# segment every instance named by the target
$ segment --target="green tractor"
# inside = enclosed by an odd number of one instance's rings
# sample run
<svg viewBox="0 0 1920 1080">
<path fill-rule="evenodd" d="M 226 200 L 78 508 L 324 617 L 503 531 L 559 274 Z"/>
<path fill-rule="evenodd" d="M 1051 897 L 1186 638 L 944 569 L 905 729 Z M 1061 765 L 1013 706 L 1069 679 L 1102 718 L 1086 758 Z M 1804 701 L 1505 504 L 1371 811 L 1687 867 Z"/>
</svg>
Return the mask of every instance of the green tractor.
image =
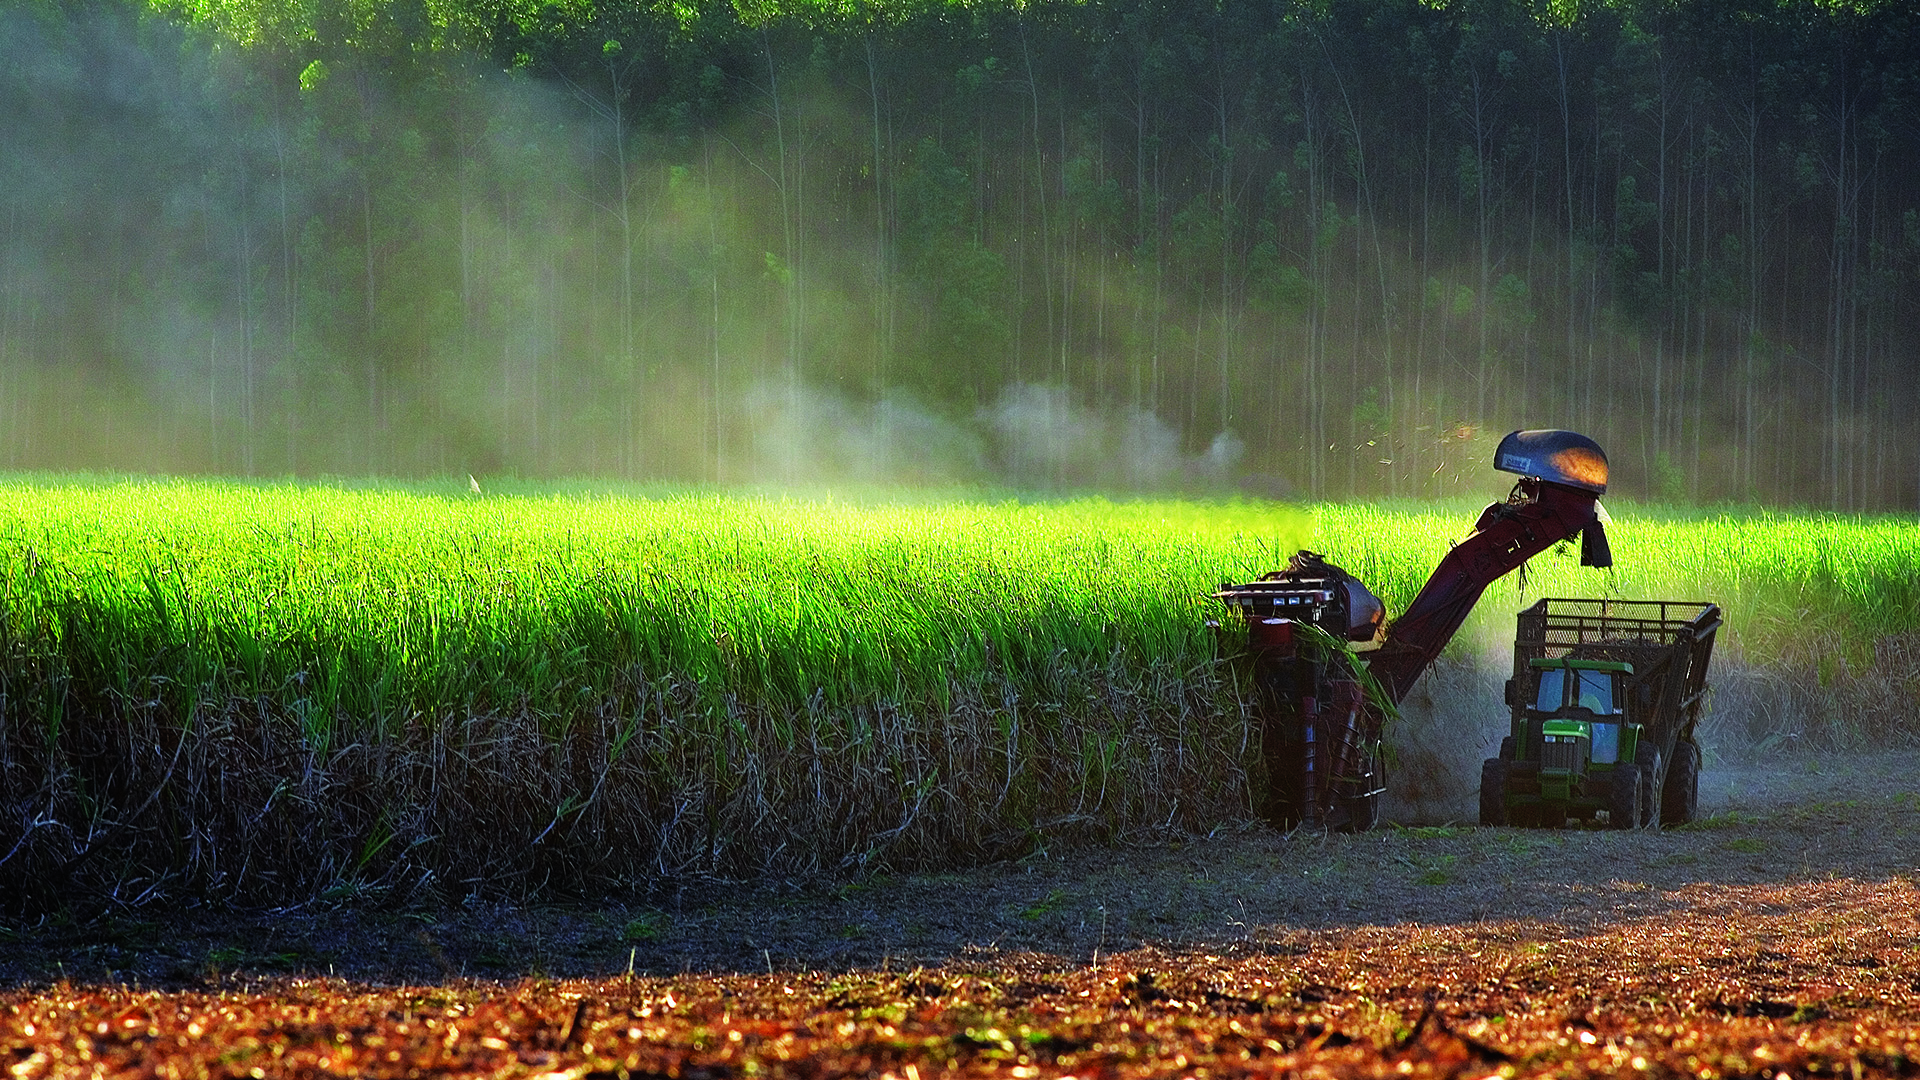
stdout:
<svg viewBox="0 0 1920 1080">
<path fill-rule="evenodd" d="M 1611 828 L 1685 824 L 1696 816 L 1701 755 L 1694 733 L 1707 693 L 1706 673 L 1720 619 L 1718 606 L 1703 603 L 1544 599 L 1518 616 L 1514 676 L 1506 685 L 1512 724 L 1497 757 L 1483 762 L 1479 813 L 1483 824 L 1558 827 L 1573 818 L 1587 823 L 1603 817 Z"/>
</svg>

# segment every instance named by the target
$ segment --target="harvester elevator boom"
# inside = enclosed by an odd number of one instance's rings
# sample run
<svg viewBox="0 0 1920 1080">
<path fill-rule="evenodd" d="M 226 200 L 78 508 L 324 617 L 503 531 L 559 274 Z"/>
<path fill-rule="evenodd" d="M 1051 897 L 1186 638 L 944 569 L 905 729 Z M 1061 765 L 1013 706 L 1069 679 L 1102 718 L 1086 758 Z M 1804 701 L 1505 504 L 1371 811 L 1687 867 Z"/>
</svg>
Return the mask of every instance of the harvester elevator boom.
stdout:
<svg viewBox="0 0 1920 1080">
<path fill-rule="evenodd" d="M 1514 499 L 1489 505 L 1481 514 L 1471 534 L 1448 552 L 1404 614 L 1389 625 L 1381 648 L 1367 659 L 1368 667 L 1389 699 L 1397 705 L 1460 628 L 1487 587 L 1546 549 L 1584 533 L 1583 565 L 1602 567 L 1612 564 L 1599 514 L 1598 492 L 1528 477 L 1517 483 Z"/>
</svg>

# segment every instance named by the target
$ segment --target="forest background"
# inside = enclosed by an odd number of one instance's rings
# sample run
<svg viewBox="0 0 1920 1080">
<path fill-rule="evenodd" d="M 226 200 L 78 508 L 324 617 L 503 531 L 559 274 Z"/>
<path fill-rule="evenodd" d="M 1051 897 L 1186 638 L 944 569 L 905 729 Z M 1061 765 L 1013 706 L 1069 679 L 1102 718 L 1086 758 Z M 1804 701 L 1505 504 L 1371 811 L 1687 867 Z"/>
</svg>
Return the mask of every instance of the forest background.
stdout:
<svg viewBox="0 0 1920 1080">
<path fill-rule="evenodd" d="M 695 481 L 997 482 L 1337 498 L 1481 491 L 1492 439 L 1516 426 L 1573 426 L 1609 448 L 1620 489 L 1643 498 L 1766 501 L 1856 510 L 1920 508 L 1920 13 L 1893 0 L 977 0 L 554 0 L 4 0 L 0 10 L 0 466 L 294 474 L 606 476 Z"/>
</svg>

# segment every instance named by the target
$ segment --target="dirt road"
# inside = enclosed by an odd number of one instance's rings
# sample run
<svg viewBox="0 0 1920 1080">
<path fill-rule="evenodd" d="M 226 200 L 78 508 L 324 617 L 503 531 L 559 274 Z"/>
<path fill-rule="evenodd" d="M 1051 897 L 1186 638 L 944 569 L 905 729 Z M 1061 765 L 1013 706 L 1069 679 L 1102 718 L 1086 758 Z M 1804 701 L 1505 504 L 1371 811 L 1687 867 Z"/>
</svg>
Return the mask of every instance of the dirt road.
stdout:
<svg viewBox="0 0 1920 1080">
<path fill-rule="evenodd" d="M 7 930 L 0 986 L 0 1056 L 22 1080 L 133 1074 L 249 1077 L 422 1076 L 1115 1077 L 1320 1075 L 1330 1077 L 1909 1076 L 1920 1055 L 1920 754 L 1713 769 L 1702 823 L 1669 832 L 1524 831 L 1430 824 L 1351 836 L 1263 831 L 1033 857 L 969 873 L 872 879 L 835 888 L 735 891 L 690 885 L 644 904 L 378 911 L 353 909 L 117 916 Z"/>
</svg>

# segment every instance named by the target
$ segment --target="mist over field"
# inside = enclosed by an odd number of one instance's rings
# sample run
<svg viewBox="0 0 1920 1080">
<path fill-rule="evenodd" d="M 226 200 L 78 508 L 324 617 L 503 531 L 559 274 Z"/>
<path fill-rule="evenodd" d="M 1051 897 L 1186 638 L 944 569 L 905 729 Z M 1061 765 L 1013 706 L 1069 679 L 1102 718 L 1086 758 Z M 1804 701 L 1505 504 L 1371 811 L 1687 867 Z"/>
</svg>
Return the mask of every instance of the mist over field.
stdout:
<svg viewBox="0 0 1920 1080">
<path fill-rule="evenodd" d="M 1571 426 L 1608 448 L 1620 493 L 1656 499 L 1757 500 L 1871 510 L 1920 506 L 1920 389 L 1913 378 L 1920 261 L 1916 15 L 1904 4 L 1605 2 L 1534 7 L 1500 2 L 1180 6 L 1143 0 L 1093 5 L 469 5 L 11 0 L 0 17 L 0 467 L 283 474 L 595 476 L 700 481 L 989 482 L 1328 497 L 1479 492 L 1492 438 L 1519 426 Z"/>
</svg>

